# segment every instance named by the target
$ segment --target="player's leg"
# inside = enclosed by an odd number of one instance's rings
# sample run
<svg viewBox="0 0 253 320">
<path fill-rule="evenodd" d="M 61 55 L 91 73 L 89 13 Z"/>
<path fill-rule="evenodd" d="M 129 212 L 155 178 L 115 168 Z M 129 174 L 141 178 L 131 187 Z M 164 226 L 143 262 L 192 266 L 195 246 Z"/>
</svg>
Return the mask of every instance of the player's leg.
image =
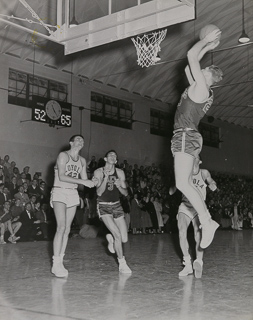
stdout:
<svg viewBox="0 0 253 320">
<path fill-rule="evenodd" d="M 53 201 L 53 207 L 55 215 L 57 226 L 55 236 L 53 242 L 53 253 L 54 251 L 53 260 L 53 265 L 51 271 L 53 273 L 58 277 L 65 277 L 68 275 L 68 271 L 63 267 L 61 256 L 60 256 L 62 248 L 63 243 L 63 239 L 66 227 L 66 204 L 62 202 Z"/>
<path fill-rule="evenodd" d="M 54 256 L 60 256 L 63 240 L 63 238 L 66 226 L 66 204 L 61 202 L 55 202 L 57 201 L 53 202 L 53 207 L 56 220 L 56 224 L 57 224 L 55 236 L 53 242 L 53 246 Z"/>
<path fill-rule="evenodd" d="M 176 186 L 188 199 L 198 214 L 200 222 L 202 226 L 202 232 L 201 247 L 205 248 L 210 245 L 213 240 L 214 234 L 219 225 L 214 221 L 211 218 L 207 208 L 204 200 L 202 196 L 194 186 L 192 180 L 192 173 L 194 161 L 194 157 L 186 153 L 180 152 L 176 152 L 174 155 L 174 164 L 175 172 Z"/>
<path fill-rule="evenodd" d="M 174 163 L 175 173 L 176 185 L 177 189 L 181 191 L 187 198 L 191 203 L 200 216 L 204 217 L 209 215 L 206 205 L 203 199 L 198 191 L 194 186 L 192 180 L 192 173 L 194 162 L 194 157 L 188 154 L 180 152 L 176 152 L 174 156 Z"/>
<path fill-rule="evenodd" d="M 196 259 L 193 263 L 193 267 L 195 276 L 196 278 L 200 278 L 202 277 L 203 265 L 203 255 L 204 251 L 200 246 L 201 237 L 200 224 L 198 217 L 196 216 L 192 221 L 193 226 L 194 230 L 194 234 L 196 245 Z"/>
<path fill-rule="evenodd" d="M 182 251 L 183 255 L 183 262 L 184 266 L 183 271 L 179 272 L 179 276 L 186 276 L 189 274 L 193 273 L 191 257 L 189 253 L 189 244 L 187 238 L 187 232 L 191 219 L 185 214 L 181 212 L 179 212 L 177 217 L 178 221 L 179 239 L 180 247 Z"/>
<path fill-rule="evenodd" d="M 122 242 L 121 234 L 119 229 L 114 220 L 113 216 L 108 214 L 104 215 L 102 215 L 101 218 L 105 225 L 112 235 L 114 240 L 114 248 L 119 259 L 123 257 Z"/>
<path fill-rule="evenodd" d="M 62 256 L 63 257 L 65 253 L 69 237 L 69 234 L 71 229 L 71 225 L 75 216 L 76 210 L 76 206 L 71 206 L 73 207 L 66 208 L 66 222 L 64 231 L 62 240 L 62 244 L 60 252 L 60 256 Z"/>
<path fill-rule="evenodd" d="M 119 217 L 114 219 L 115 222 L 117 226 L 120 231 L 121 237 L 122 242 L 125 243 L 128 241 L 128 235 L 126 223 L 125 219 L 123 215 L 122 215 Z M 119 270 L 121 273 L 130 274 L 132 273 L 131 269 L 129 267 L 126 262 L 124 255 L 122 258 L 118 258 L 119 266 Z"/>
<path fill-rule="evenodd" d="M 122 243 L 126 243 L 128 240 L 128 235 L 126 223 L 124 216 L 122 216 L 113 220 L 115 221 L 115 222 L 117 226 L 120 231 Z"/>
</svg>

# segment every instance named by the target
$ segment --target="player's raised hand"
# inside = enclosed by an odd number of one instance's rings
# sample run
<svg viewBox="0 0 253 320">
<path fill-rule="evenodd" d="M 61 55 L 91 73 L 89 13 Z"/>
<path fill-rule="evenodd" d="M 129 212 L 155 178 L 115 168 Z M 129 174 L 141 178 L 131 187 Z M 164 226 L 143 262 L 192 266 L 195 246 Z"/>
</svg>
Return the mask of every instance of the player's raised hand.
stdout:
<svg viewBox="0 0 253 320">
<path fill-rule="evenodd" d="M 214 30 L 206 35 L 204 39 L 207 43 L 216 41 L 220 41 L 219 40 L 221 36 L 221 30 L 217 29 L 215 30 Z"/>
<path fill-rule="evenodd" d="M 204 47 L 208 49 L 208 51 L 213 50 L 220 44 L 220 41 L 219 40 L 215 40 L 215 41 L 207 43 L 206 47 Z"/>
</svg>

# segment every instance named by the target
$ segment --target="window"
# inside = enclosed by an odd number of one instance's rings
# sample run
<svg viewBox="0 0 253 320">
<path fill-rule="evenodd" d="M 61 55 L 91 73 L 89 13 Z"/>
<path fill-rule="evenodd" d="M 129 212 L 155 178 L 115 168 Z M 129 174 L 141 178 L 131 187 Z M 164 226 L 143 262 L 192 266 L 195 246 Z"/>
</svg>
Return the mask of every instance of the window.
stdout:
<svg viewBox="0 0 253 320">
<path fill-rule="evenodd" d="M 9 69 L 9 83 L 8 90 L 9 88 L 8 99 L 8 103 L 22 106 L 27 107 L 31 107 L 32 96 L 35 95 L 53 99 L 65 102 L 67 102 L 67 84 L 61 83 L 51 80 L 37 76 L 18 71 L 13 69 Z"/>
<path fill-rule="evenodd" d="M 198 128 L 203 138 L 203 145 L 209 146 L 212 147 L 219 148 L 220 138 L 220 132 L 219 127 L 218 127 L 204 123 L 200 123 Z"/>
<path fill-rule="evenodd" d="M 91 92 L 91 121 L 119 127 L 128 129 L 132 129 L 132 103 L 114 98 L 113 97 L 105 96 L 99 93 Z"/>
<path fill-rule="evenodd" d="M 159 110 L 151 109 L 150 112 L 150 133 L 153 134 L 163 136 L 168 136 L 171 134 L 173 125 L 173 117 L 171 116 L 167 113 Z"/>
</svg>

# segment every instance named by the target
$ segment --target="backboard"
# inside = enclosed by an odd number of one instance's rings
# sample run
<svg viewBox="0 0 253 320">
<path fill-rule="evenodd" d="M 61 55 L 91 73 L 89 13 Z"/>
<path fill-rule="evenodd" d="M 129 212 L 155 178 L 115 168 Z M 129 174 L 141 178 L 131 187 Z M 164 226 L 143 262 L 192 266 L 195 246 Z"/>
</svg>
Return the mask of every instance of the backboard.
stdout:
<svg viewBox="0 0 253 320">
<path fill-rule="evenodd" d="M 62 5 L 62 1 L 58 1 L 57 8 L 57 25 L 61 27 L 56 30 L 50 37 L 55 39 L 64 45 L 66 55 L 104 44 L 130 37 L 143 33 L 194 19 L 195 19 L 195 0 L 141 0 L 134 0 L 128 1 L 122 0 L 107 0 L 101 1 L 105 6 L 103 9 L 104 15 L 93 20 L 78 24 L 72 27 L 70 25 L 70 21 L 77 21 L 78 13 L 84 10 L 91 10 L 93 0 L 89 0 L 91 6 L 88 6 L 88 1 L 69 0 L 65 0 L 65 6 Z M 124 8 L 127 3 L 132 6 L 119 11 L 115 11 L 115 1 L 117 1 L 118 8 Z M 70 9 L 73 9 L 73 4 L 75 9 L 71 17 Z M 79 7 L 86 3 L 87 7 Z"/>
</svg>

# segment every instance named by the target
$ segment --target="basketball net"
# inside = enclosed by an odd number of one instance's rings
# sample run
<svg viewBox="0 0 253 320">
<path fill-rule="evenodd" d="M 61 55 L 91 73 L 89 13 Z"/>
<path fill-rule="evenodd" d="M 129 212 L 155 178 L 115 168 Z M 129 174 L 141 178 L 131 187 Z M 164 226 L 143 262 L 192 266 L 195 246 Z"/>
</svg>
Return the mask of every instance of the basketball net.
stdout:
<svg viewBox="0 0 253 320">
<path fill-rule="evenodd" d="M 157 32 L 154 32 L 149 34 L 145 34 L 142 36 L 138 36 L 135 38 L 131 38 L 136 48 L 137 54 L 137 63 L 142 67 L 148 67 L 152 65 L 153 65 L 161 59 L 156 55 L 161 51 L 160 44 L 164 39 L 166 35 L 168 29 L 164 29 Z"/>
</svg>

